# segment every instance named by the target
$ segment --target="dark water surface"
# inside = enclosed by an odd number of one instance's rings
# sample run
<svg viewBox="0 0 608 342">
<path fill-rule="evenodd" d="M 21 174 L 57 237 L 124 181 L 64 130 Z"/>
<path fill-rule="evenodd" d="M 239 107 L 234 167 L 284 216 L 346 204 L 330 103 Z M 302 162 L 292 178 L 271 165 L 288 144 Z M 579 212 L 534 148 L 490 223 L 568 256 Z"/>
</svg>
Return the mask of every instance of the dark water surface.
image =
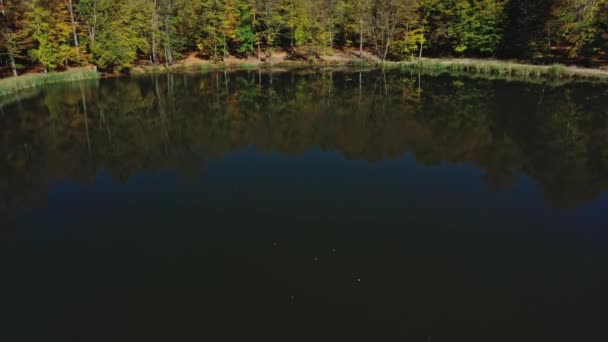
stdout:
<svg viewBox="0 0 608 342">
<path fill-rule="evenodd" d="M 608 341 L 608 86 L 586 84 L 550 85 L 371 72 L 249 72 L 162 75 L 59 85 L 0 100 L 0 283 L 1 341 L 572 341 Z"/>
</svg>

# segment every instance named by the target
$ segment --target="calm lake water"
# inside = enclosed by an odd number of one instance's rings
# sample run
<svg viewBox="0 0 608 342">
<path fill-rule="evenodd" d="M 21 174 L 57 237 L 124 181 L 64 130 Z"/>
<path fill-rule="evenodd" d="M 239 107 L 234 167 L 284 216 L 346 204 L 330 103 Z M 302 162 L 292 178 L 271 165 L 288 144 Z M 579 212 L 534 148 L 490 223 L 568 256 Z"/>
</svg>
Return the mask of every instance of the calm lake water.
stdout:
<svg viewBox="0 0 608 342">
<path fill-rule="evenodd" d="M 608 86 L 588 84 L 554 85 L 425 76 L 391 72 L 255 71 L 160 75 L 63 84 L 0 99 L 0 303 L 2 341 L 533 341 L 607 341 L 608 329 Z"/>
</svg>

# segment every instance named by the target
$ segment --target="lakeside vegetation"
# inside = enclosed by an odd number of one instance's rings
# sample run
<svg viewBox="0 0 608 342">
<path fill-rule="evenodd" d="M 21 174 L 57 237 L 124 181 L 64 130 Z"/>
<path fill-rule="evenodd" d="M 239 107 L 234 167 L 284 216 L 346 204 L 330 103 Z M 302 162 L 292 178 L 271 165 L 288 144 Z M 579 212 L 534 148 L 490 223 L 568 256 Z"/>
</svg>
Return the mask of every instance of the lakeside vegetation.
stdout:
<svg viewBox="0 0 608 342">
<path fill-rule="evenodd" d="M 100 78 L 101 74 L 93 70 L 79 69 L 71 70 L 59 73 L 37 74 L 32 74 L 22 75 L 18 77 L 13 77 L 2 79 L 0 79 L 0 96 L 5 95 L 32 88 L 40 87 L 49 84 Z"/>
<path fill-rule="evenodd" d="M 413 61 L 395 62 L 378 62 L 359 60 L 325 62 L 315 61 L 284 61 L 274 64 L 240 63 L 236 64 L 218 63 L 205 63 L 188 65 L 178 64 L 167 66 L 150 66 L 131 69 L 131 75 L 146 75 L 161 74 L 171 72 L 190 72 L 203 73 L 215 71 L 256 70 L 267 70 L 272 69 L 276 72 L 287 70 L 309 68 L 318 69 L 354 71 L 370 71 L 376 69 L 385 69 L 407 71 L 423 75 L 437 76 L 443 74 L 476 78 L 531 82 L 552 85 L 560 85 L 577 81 L 592 82 L 608 82 L 608 72 L 585 68 L 569 67 L 559 64 L 554 64 L 549 66 L 522 64 L 513 62 L 496 60 L 446 59 L 418 59 Z M 49 84 L 101 78 L 105 75 L 92 69 L 78 68 L 63 72 L 41 73 L 33 73 L 0 79 L 0 97 Z"/>
<path fill-rule="evenodd" d="M 169 68 L 191 51 L 212 62 L 224 62 L 233 56 L 248 63 L 272 62 L 277 51 L 283 51 L 285 60 L 294 61 L 316 60 L 340 50 L 357 58 L 372 61 L 407 61 L 416 57 L 507 58 L 542 64 L 579 64 L 595 67 L 608 64 L 608 0 L 0 0 L 0 71 L 5 75 L 16 75 L 29 71 L 47 72 L 77 66 L 93 65 L 105 73 L 125 72 L 142 65 L 163 65 Z"/>
<path fill-rule="evenodd" d="M 397 63 L 403 69 L 412 69 L 418 71 L 422 71 L 428 74 L 434 74 L 449 73 L 453 75 L 462 74 L 472 76 L 479 76 L 492 77 L 498 79 L 514 79 L 528 81 L 553 81 L 560 80 L 566 82 L 579 80 L 592 81 L 608 81 L 608 72 L 585 68 L 573 67 L 568 67 L 561 64 L 541 65 L 535 65 L 518 63 L 509 61 L 491 60 L 447 59 L 424 59 L 406 63 Z"/>
</svg>

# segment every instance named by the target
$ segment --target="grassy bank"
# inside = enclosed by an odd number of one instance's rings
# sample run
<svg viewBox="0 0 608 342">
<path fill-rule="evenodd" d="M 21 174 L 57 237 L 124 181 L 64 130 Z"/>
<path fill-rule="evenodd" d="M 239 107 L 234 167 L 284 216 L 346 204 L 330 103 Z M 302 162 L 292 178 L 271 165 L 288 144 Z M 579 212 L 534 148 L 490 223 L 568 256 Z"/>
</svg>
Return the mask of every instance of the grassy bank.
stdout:
<svg viewBox="0 0 608 342">
<path fill-rule="evenodd" d="M 572 67 L 557 64 L 545 66 L 546 65 L 537 65 L 525 64 L 507 61 L 491 60 L 455 59 L 423 59 L 410 62 L 391 63 L 387 63 L 388 68 L 398 68 L 406 70 L 413 70 L 435 75 L 444 74 L 476 76 L 486 78 L 528 81 L 532 82 L 539 81 L 549 80 L 553 81 L 560 80 L 565 82 L 578 80 L 591 81 L 608 81 L 608 72 L 603 70 Z"/>
<path fill-rule="evenodd" d="M 0 79 L 0 96 L 11 94 L 24 90 L 43 86 L 47 84 L 60 83 L 66 82 L 100 78 L 101 74 L 93 70 L 79 68 L 61 72 L 57 72 L 46 74 L 28 74 L 15 77 Z"/>
<path fill-rule="evenodd" d="M 576 81 L 597 81 L 608 82 L 608 71 L 556 65 L 545 66 L 525 64 L 507 61 L 493 60 L 458 59 L 423 59 L 411 61 L 382 63 L 375 61 L 362 60 L 355 57 L 351 60 L 331 61 L 319 60 L 315 62 L 305 61 L 282 61 L 275 63 L 253 63 L 247 60 L 240 63 L 211 63 L 207 61 L 198 60 L 196 64 L 178 63 L 172 66 L 152 66 L 135 68 L 130 73 L 134 75 L 140 75 L 173 72 L 202 72 L 232 70 L 247 70 L 270 69 L 276 71 L 306 68 L 338 70 L 366 70 L 383 68 L 420 73 L 427 75 L 435 75 L 446 74 L 476 78 L 513 80 L 536 83 L 543 82 L 549 82 L 561 84 Z M 67 71 L 47 74 L 30 74 L 14 77 L 0 79 L 0 96 L 16 93 L 26 89 L 36 88 L 49 84 L 99 78 L 103 75 L 93 70 L 82 68 L 75 68 Z"/>
<path fill-rule="evenodd" d="M 178 64 L 170 66 L 155 66 L 139 67 L 131 70 L 131 75 L 136 75 L 157 74 L 171 72 L 205 72 L 214 71 L 237 70 L 256 70 L 260 69 L 264 70 L 297 69 L 313 68 L 317 69 L 322 68 L 331 68 L 358 69 L 363 68 L 367 69 L 372 68 L 380 68 L 381 64 L 364 61 L 329 62 L 321 61 L 316 62 L 300 61 L 281 61 L 274 63 L 253 63 L 249 62 L 239 63 L 205 63 L 188 65 Z"/>
<path fill-rule="evenodd" d="M 267 69 L 290 69 L 307 68 L 341 70 L 364 70 L 386 68 L 386 69 L 418 72 L 428 75 L 450 74 L 456 76 L 463 76 L 490 79 L 516 80 L 536 83 L 549 81 L 560 83 L 566 83 L 574 81 L 608 81 L 608 72 L 597 69 L 591 69 L 565 66 L 556 64 L 547 66 L 517 63 L 509 61 L 464 59 L 423 59 L 411 61 L 381 63 L 376 61 L 367 61 L 354 58 L 348 61 L 281 61 L 273 64 L 244 62 L 245 63 L 209 63 L 190 65 L 156 66 L 134 69 L 131 74 L 151 74 L 178 71 L 204 72 L 209 71 Z"/>
</svg>

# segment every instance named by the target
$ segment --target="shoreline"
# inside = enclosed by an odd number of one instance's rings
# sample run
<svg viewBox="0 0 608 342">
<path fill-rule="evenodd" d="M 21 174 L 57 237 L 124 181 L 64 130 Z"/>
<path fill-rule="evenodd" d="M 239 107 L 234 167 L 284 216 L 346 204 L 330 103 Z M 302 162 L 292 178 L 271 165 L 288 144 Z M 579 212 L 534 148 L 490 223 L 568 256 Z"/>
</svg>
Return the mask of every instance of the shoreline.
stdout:
<svg viewBox="0 0 608 342">
<path fill-rule="evenodd" d="M 50 84 L 64 83 L 69 82 L 103 78 L 102 74 L 91 69 L 80 67 L 81 68 L 74 68 L 61 72 L 52 72 L 47 74 L 41 73 L 32 73 L 6 78 L 0 79 L 0 97 L 11 95 L 19 92 L 44 86 Z"/>
<path fill-rule="evenodd" d="M 505 60 L 473 59 L 425 58 L 398 62 L 383 62 L 373 59 L 364 59 L 354 56 L 343 54 L 339 57 L 329 56 L 325 59 L 312 61 L 298 61 L 284 60 L 280 55 L 276 62 L 259 62 L 254 59 L 238 59 L 231 57 L 223 62 L 216 63 L 191 56 L 185 58 L 168 67 L 164 65 L 151 65 L 134 67 L 128 74 L 105 74 L 95 71 L 90 67 L 84 67 L 72 68 L 66 71 L 45 74 L 41 73 L 32 73 L 0 79 L 0 96 L 10 95 L 27 89 L 36 88 L 51 84 L 92 79 L 145 75 L 172 72 L 199 72 L 222 71 L 251 70 L 283 70 L 313 68 L 355 70 L 367 70 L 380 69 L 410 71 L 432 76 L 449 75 L 498 80 L 511 80 L 534 83 L 543 82 L 555 82 L 563 84 L 577 81 L 584 82 L 608 82 L 608 71 L 600 69 L 567 66 L 559 64 L 549 65 L 537 65 Z"/>
</svg>

